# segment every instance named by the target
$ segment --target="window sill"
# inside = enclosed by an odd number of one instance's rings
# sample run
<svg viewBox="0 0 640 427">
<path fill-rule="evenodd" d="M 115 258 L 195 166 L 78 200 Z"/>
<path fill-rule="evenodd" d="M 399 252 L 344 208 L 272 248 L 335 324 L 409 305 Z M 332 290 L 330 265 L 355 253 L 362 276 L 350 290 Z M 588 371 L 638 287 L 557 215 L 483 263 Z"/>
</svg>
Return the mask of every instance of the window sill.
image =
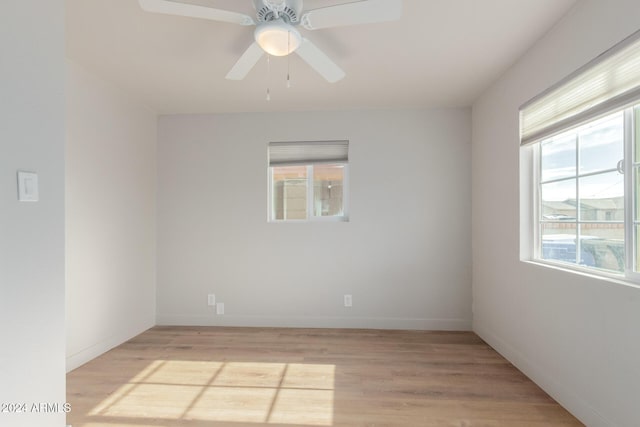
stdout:
<svg viewBox="0 0 640 427">
<path fill-rule="evenodd" d="M 298 219 L 276 220 L 270 219 L 266 222 L 271 223 L 295 223 L 299 224 L 304 223 L 338 223 L 349 222 L 349 217 L 320 217 L 322 218 L 306 219 Z"/>
<path fill-rule="evenodd" d="M 627 277 L 606 272 L 596 273 L 587 269 L 557 263 L 549 262 L 542 260 L 537 260 L 521 259 L 521 262 L 538 267 L 549 268 L 554 270 L 581 276 L 595 280 L 599 280 L 624 286 L 640 289 L 640 274 L 636 273 L 637 278 Z"/>
</svg>

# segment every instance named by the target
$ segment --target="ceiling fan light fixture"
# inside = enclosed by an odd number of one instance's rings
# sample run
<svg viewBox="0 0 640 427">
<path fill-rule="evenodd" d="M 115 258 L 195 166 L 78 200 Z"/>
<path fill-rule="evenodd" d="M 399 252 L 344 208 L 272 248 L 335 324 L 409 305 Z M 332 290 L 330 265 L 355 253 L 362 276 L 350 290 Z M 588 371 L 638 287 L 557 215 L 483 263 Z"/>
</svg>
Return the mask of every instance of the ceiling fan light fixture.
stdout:
<svg viewBox="0 0 640 427">
<path fill-rule="evenodd" d="M 280 18 L 259 25 L 256 29 L 254 34 L 256 41 L 261 48 L 270 55 L 275 56 L 286 56 L 295 51 L 300 45 L 302 41 L 302 37 L 297 29 Z"/>
</svg>

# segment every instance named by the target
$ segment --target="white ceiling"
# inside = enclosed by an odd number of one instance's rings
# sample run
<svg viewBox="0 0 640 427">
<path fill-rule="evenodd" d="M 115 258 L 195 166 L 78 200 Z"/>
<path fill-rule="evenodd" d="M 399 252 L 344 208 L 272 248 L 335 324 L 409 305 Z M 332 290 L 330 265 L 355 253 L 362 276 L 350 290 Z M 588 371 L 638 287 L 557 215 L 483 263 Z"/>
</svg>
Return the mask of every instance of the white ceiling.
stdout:
<svg viewBox="0 0 640 427">
<path fill-rule="evenodd" d="M 202 113 L 380 108 L 468 106 L 523 53 L 564 15 L 576 0 L 405 0 L 401 21 L 301 32 L 344 69 L 347 77 L 336 83 L 327 83 L 295 55 L 290 56 L 292 87 L 288 90 L 285 85 L 287 58 L 273 58 L 268 79 L 266 55 L 243 81 L 227 81 L 225 75 L 253 40 L 253 28 L 212 21 L 148 13 L 141 10 L 137 0 L 66 0 L 67 56 L 139 98 L 160 113 Z M 181 0 L 187 2 L 255 15 L 251 0 Z M 304 0 L 305 10 L 352 1 L 348 0 Z M 268 83 L 271 88 L 271 102 L 264 99 Z"/>
</svg>

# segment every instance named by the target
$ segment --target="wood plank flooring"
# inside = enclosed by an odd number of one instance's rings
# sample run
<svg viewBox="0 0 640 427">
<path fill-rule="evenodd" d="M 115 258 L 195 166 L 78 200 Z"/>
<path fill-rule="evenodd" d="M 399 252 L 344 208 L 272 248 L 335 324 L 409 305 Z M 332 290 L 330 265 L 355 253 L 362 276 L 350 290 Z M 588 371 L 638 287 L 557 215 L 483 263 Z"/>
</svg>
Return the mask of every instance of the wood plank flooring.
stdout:
<svg viewBox="0 0 640 427">
<path fill-rule="evenodd" d="M 66 422 L 74 427 L 176 427 L 345 426 L 459 426 L 498 426 L 521 427 L 578 426 L 583 425 L 477 336 L 469 332 L 445 332 L 309 329 L 184 327 L 154 327 L 67 375 L 67 401 L 73 405 Z"/>
</svg>

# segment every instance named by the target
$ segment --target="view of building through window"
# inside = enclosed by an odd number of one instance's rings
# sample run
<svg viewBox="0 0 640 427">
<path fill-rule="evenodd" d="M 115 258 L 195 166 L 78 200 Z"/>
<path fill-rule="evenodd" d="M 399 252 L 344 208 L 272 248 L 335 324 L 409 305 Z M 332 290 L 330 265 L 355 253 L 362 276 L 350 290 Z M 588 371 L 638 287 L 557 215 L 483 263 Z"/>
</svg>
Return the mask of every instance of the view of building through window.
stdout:
<svg viewBox="0 0 640 427">
<path fill-rule="evenodd" d="M 279 220 L 304 220 L 310 217 L 344 217 L 344 189 L 345 165 L 316 164 L 312 165 L 280 166 L 272 167 L 272 219 Z"/>
<path fill-rule="evenodd" d="M 625 127 L 624 112 L 621 111 L 540 142 L 540 224 L 541 258 L 579 264 L 585 266 L 619 272 L 623 272 L 625 268 L 625 181 L 623 168 L 624 162 L 624 133 Z"/>
<path fill-rule="evenodd" d="M 320 164 L 313 167 L 314 197 L 314 216 L 339 216 L 343 215 L 343 194 L 344 166 L 338 165 L 322 165 Z"/>
<path fill-rule="evenodd" d="M 294 219 L 307 219 L 307 166 L 287 166 L 285 167 L 272 167 L 272 175 L 273 185 L 272 194 L 272 200 L 273 218 L 277 220 Z"/>
</svg>

